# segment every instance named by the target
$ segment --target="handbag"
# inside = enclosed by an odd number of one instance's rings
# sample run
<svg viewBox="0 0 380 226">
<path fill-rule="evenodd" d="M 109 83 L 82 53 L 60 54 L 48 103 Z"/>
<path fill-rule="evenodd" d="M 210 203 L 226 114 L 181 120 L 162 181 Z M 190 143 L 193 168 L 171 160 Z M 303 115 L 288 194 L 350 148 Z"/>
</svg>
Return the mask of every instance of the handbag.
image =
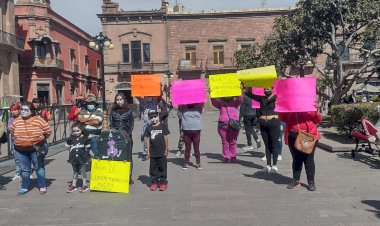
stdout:
<svg viewBox="0 0 380 226">
<path fill-rule="evenodd" d="M 308 154 L 312 153 L 313 150 L 317 140 L 315 136 L 311 134 L 310 134 L 306 131 L 301 131 L 299 127 L 298 116 L 298 114 L 296 114 L 296 118 L 297 122 L 298 133 L 294 146 L 297 150 L 303 153 Z M 307 127 L 308 129 L 308 126 L 306 122 Z"/>
<path fill-rule="evenodd" d="M 47 154 L 47 150 L 46 145 L 47 141 L 45 137 L 43 140 L 39 141 L 39 142 L 34 144 L 31 139 L 27 139 L 32 143 L 32 146 L 37 153 L 38 156 L 45 156 Z M 25 129 L 29 137 L 30 137 L 29 133 L 26 126 L 25 121 L 24 122 Z"/>
<path fill-rule="evenodd" d="M 228 127 L 234 130 L 240 130 L 241 126 L 240 121 L 233 119 L 230 117 L 227 106 L 225 105 L 227 112 L 228 118 L 229 116 Z"/>
</svg>

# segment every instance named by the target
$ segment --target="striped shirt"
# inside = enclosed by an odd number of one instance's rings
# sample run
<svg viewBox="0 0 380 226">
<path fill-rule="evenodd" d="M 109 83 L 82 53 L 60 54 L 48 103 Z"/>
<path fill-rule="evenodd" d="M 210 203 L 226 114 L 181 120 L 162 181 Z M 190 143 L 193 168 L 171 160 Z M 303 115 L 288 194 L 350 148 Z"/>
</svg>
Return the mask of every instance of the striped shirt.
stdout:
<svg viewBox="0 0 380 226">
<path fill-rule="evenodd" d="M 33 116 L 25 120 L 21 117 L 17 117 L 10 127 L 10 131 L 14 139 L 14 143 L 16 146 L 27 147 L 37 143 L 50 136 L 52 130 L 47 122 L 39 116 Z"/>
<path fill-rule="evenodd" d="M 96 137 L 96 136 L 100 135 L 102 129 L 103 113 L 102 109 L 100 108 L 98 108 L 93 111 L 92 112 L 86 109 L 83 109 L 80 114 L 80 117 L 89 118 L 97 120 L 99 123 L 99 125 L 94 125 L 86 124 L 85 122 L 85 134 L 90 138 Z"/>
</svg>

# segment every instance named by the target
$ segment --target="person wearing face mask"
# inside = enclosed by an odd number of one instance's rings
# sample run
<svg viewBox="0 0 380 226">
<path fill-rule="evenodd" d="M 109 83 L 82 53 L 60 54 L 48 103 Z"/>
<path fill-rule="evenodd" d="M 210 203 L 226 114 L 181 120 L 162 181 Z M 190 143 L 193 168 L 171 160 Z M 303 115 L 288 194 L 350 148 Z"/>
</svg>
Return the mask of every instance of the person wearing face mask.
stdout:
<svg viewBox="0 0 380 226">
<path fill-rule="evenodd" d="M 88 94 L 86 98 L 86 107 L 83 109 L 78 117 L 79 122 L 83 123 L 85 127 L 85 135 L 88 136 L 89 142 L 91 149 L 94 158 L 99 158 L 99 154 L 97 142 L 102 129 L 103 113 L 102 109 L 96 107 L 96 96 L 93 94 Z"/>
<path fill-rule="evenodd" d="M 82 97 L 78 97 L 75 104 L 70 110 L 68 117 L 68 120 L 76 122 L 79 115 L 80 115 L 81 111 L 84 106 L 84 101 Z"/>
<path fill-rule="evenodd" d="M 42 108 L 41 105 L 41 100 L 38 98 L 33 98 L 32 102 L 31 111 L 33 116 L 36 115 L 38 115 L 46 121 L 49 122 L 51 119 L 52 121 L 52 114 L 47 110 Z"/>
<path fill-rule="evenodd" d="M 119 130 L 123 130 L 129 135 L 131 146 L 131 150 L 129 153 L 130 165 L 131 163 L 130 172 L 130 184 L 134 183 L 132 179 L 133 162 L 132 157 L 133 141 L 132 134 L 134 127 L 134 118 L 132 110 L 128 106 L 128 104 L 126 96 L 122 93 L 118 93 L 115 97 L 115 99 L 110 115 L 110 126 L 112 129 Z"/>
<path fill-rule="evenodd" d="M 19 189 L 18 194 L 21 195 L 27 193 L 30 185 L 31 162 L 32 162 L 37 175 L 37 177 L 40 194 L 44 194 L 47 192 L 45 175 L 44 160 L 45 156 L 37 153 L 33 145 L 41 145 L 50 135 L 52 131 L 47 122 L 38 115 L 33 116 L 31 110 L 31 106 L 27 104 L 21 105 L 21 117 L 16 118 L 12 125 L 10 127 L 10 131 L 14 140 L 14 148 L 15 148 L 17 157 L 20 163 L 20 169 L 22 180 L 21 188 Z"/>
<path fill-rule="evenodd" d="M 264 91 L 265 96 L 260 96 L 253 94 L 251 88 L 244 94 L 254 100 L 258 101 L 260 104 L 260 108 L 258 111 L 258 116 L 260 125 L 260 129 L 261 133 L 265 146 L 267 166 L 261 171 L 265 172 L 276 173 L 278 172 L 277 162 L 278 158 L 278 142 L 280 134 L 280 127 L 281 123 L 278 116 L 278 113 L 274 111 L 277 96 L 271 92 L 274 90 L 271 88 L 265 88 Z"/>
<path fill-rule="evenodd" d="M 228 124 L 230 118 L 239 121 L 239 112 L 238 108 L 243 100 L 243 94 L 239 97 L 231 97 L 215 98 L 211 99 L 213 106 L 219 109 L 218 131 L 222 141 L 223 155 L 223 162 L 226 163 L 236 160 L 237 140 L 239 133 L 238 129 L 231 128 Z"/>
</svg>

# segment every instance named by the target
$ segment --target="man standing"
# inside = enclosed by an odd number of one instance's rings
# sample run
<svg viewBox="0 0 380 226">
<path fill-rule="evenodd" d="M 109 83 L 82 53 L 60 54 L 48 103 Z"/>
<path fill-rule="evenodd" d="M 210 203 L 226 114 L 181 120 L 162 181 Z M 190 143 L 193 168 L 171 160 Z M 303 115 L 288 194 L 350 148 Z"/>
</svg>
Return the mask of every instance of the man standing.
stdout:
<svg viewBox="0 0 380 226">
<path fill-rule="evenodd" d="M 88 135 L 89 141 L 94 158 L 98 158 L 99 156 L 98 146 L 97 144 L 99 135 L 101 134 L 103 117 L 103 113 L 102 109 L 97 107 L 96 98 L 97 97 L 93 94 L 88 94 L 86 100 L 86 106 L 81 112 L 78 118 L 79 121 L 84 124 L 85 128 L 85 135 Z"/>
</svg>

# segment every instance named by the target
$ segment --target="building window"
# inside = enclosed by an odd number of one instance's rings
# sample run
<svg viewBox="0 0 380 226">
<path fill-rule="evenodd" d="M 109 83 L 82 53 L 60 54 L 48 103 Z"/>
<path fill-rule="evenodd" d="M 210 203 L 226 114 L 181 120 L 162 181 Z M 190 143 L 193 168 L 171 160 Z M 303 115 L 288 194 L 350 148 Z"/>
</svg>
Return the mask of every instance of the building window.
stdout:
<svg viewBox="0 0 380 226">
<path fill-rule="evenodd" d="M 72 66 L 74 64 L 75 56 L 75 50 L 74 49 L 70 49 L 70 62 Z"/>
<path fill-rule="evenodd" d="M 49 106 L 50 104 L 50 88 L 49 84 L 37 84 L 37 97 L 42 101 L 42 105 L 45 106 Z"/>
<path fill-rule="evenodd" d="M 141 45 L 141 41 L 132 41 L 131 44 L 131 57 L 132 69 L 141 69 L 142 67 Z"/>
<path fill-rule="evenodd" d="M 86 73 L 89 75 L 90 74 L 89 71 L 89 57 L 87 54 L 84 58 L 85 66 Z"/>
<path fill-rule="evenodd" d="M 220 45 L 216 46 L 213 46 L 213 64 L 216 65 L 223 65 L 224 63 L 224 46 Z"/>
<path fill-rule="evenodd" d="M 196 47 L 194 46 L 186 46 L 185 49 L 185 60 L 189 61 L 191 66 L 196 66 Z"/>
<path fill-rule="evenodd" d="M 240 50 L 246 50 L 251 48 L 252 46 L 252 44 L 241 44 L 240 46 Z"/>
<path fill-rule="evenodd" d="M 350 57 L 349 48 L 347 48 L 344 50 L 344 45 L 340 44 L 338 45 L 338 49 L 340 53 L 344 51 L 343 55 L 342 54 L 343 61 L 350 61 Z"/>
<path fill-rule="evenodd" d="M 144 62 L 150 62 L 150 44 L 148 43 L 143 43 L 143 58 Z"/>
<path fill-rule="evenodd" d="M 37 44 L 37 55 L 39 59 L 45 59 L 46 57 L 47 50 L 45 45 L 43 44 Z"/>
<path fill-rule="evenodd" d="M 129 55 L 129 44 L 122 44 L 123 60 L 124 63 L 129 63 L 130 60 Z"/>
</svg>

